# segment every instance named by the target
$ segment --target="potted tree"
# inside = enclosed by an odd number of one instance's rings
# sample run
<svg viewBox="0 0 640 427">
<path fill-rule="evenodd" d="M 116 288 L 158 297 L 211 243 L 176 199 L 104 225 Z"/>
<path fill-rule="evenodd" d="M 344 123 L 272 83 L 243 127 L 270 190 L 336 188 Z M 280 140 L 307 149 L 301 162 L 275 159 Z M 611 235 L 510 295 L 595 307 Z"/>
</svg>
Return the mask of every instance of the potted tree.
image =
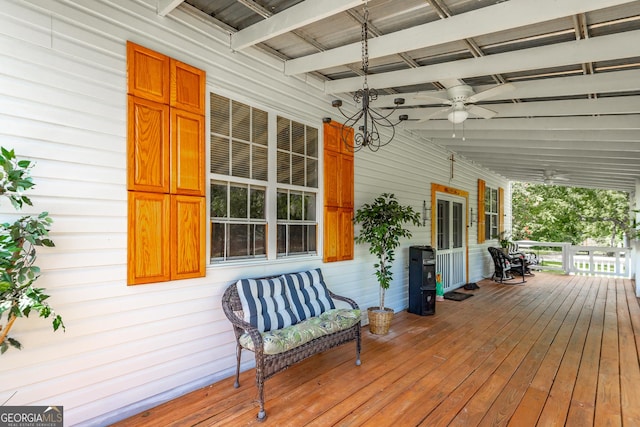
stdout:
<svg viewBox="0 0 640 427">
<path fill-rule="evenodd" d="M 28 317 L 33 310 L 41 317 L 46 318 L 53 316 L 53 329 L 56 330 L 64 326 L 61 316 L 56 314 L 46 301 L 49 297 L 42 288 L 32 286 L 41 271 L 34 264 L 37 246 L 55 246 L 47 235 L 52 221 L 46 211 L 36 216 L 24 216 L 11 223 L 0 223 L 0 354 L 4 353 L 10 346 L 21 349 L 20 342 L 8 334 L 14 323 L 19 317 Z M 33 165 L 29 160 L 16 160 L 14 151 L 0 147 L 0 196 L 6 196 L 16 209 L 21 209 L 24 204 L 31 206 L 31 200 L 22 193 L 34 186 L 30 171 Z"/>
<path fill-rule="evenodd" d="M 409 222 L 419 227 L 420 223 L 419 214 L 410 207 L 400 205 L 394 195 L 389 193 L 383 193 L 370 204 L 365 204 L 356 211 L 354 222 L 361 225 L 360 233 L 355 237 L 355 242 L 369 244 L 369 252 L 378 258 L 374 265 L 376 277 L 380 286 L 379 295 L 380 299 L 378 307 L 370 307 L 368 311 L 370 331 L 375 334 L 387 334 L 393 314 L 393 310 L 384 306 L 385 293 L 392 281 L 392 274 L 391 267 L 395 257 L 395 249 L 400 245 L 400 238 L 410 238 L 412 234 L 404 225 Z"/>
<path fill-rule="evenodd" d="M 509 246 L 512 242 L 511 238 L 511 234 L 507 231 L 504 231 L 494 236 L 493 237 L 497 239 L 500 246 L 502 250 L 505 255 L 509 255 Z"/>
</svg>

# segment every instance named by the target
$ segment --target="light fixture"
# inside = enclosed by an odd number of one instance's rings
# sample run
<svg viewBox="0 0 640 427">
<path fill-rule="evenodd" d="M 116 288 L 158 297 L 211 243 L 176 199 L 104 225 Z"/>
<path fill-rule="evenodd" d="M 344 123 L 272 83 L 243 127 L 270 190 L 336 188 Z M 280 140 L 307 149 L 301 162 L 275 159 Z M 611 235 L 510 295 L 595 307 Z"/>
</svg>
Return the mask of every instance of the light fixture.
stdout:
<svg viewBox="0 0 640 427">
<path fill-rule="evenodd" d="M 471 208 L 470 211 L 470 227 L 472 227 L 474 222 L 477 222 L 477 214 L 474 214 L 473 208 Z"/>
<path fill-rule="evenodd" d="M 342 140 L 351 151 L 359 151 L 362 147 L 367 147 L 374 152 L 391 142 L 395 135 L 395 126 L 401 122 L 408 119 L 408 115 L 400 115 L 397 122 L 393 123 L 389 118 L 399 106 L 405 103 L 404 98 L 394 98 L 395 107 L 388 113 L 383 114 L 371 108 L 371 102 L 378 98 L 378 90 L 369 87 L 367 79 L 369 62 L 368 51 L 368 12 L 367 1 L 364 2 L 364 13 L 361 33 L 362 55 L 362 70 L 364 74 L 363 88 L 354 93 L 353 98 L 357 105 L 361 104 L 360 109 L 352 115 L 348 115 L 341 109 L 342 100 L 332 100 L 332 106 L 338 108 L 346 120 L 341 126 Z M 382 127 L 391 128 L 391 136 L 387 138 L 382 136 L 379 131 Z M 349 140 L 351 133 L 350 128 L 354 129 L 353 141 Z"/>
<path fill-rule="evenodd" d="M 454 110 L 448 114 L 448 120 L 455 124 L 458 124 L 463 122 L 468 118 L 469 114 L 466 110 L 462 109 L 464 110 Z"/>
<path fill-rule="evenodd" d="M 426 222 L 430 220 L 430 213 L 431 209 L 429 208 L 427 208 L 427 202 L 425 201 L 423 201 L 423 209 L 422 214 L 423 226 L 426 226 Z"/>
</svg>

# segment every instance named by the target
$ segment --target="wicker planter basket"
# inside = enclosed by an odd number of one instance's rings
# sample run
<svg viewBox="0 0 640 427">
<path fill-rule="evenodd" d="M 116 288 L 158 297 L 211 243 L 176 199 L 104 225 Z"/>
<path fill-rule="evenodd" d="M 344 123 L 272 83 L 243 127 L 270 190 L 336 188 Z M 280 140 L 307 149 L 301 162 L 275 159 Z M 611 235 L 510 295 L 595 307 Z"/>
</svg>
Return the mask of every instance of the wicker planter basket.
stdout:
<svg viewBox="0 0 640 427">
<path fill-rule="evenodd" d="M 388 333 L 392 319 L 394 315 L 394 311 L 389 308 L 384 308 L 384 310 L 380 310 L 379 307 L 369 307 L 368 310 L 369 328 L 371 333 L 380 335 L 384 335 Z"/>
</svg>

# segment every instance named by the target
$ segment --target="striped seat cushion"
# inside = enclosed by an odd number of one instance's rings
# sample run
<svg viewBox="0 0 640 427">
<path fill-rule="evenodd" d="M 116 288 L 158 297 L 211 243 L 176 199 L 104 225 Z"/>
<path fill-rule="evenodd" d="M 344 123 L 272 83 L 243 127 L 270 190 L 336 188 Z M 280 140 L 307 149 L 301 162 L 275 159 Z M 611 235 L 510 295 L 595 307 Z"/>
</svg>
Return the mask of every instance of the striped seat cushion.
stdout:
<svg viewBox="0 0 640 427">
<path fill-rule="evenodd" d="M 324 312 L 335 308 L 334 302 L 330 296 L 322 276 L 321 269 L 317 269 L 298 273 L 291 273 L 283 275 L 282 278 L 286 284 L 293 309 L 296 314 L 299 321 L 318 316 Z"/>
<path fill-rule="evenodd" d="M 280 329 L 297 323 L 297 318 L 286 295 L 286 286 L 280 277 L 270 279 L 240 279 L 236 284 L 243 310 L 244 320 L 262 332 Z"/>
</svg>

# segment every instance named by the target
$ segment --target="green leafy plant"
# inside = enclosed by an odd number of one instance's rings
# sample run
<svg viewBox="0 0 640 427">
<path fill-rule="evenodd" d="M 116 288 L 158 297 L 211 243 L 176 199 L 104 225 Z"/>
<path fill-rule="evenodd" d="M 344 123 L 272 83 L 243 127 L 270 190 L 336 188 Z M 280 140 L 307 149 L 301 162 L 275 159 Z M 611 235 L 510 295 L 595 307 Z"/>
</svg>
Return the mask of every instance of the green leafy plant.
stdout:
<svg viewBox="0 0 640 427">
<path fill-rule="evenodd" d="M 5 353 L 10 346 L 21 349 L 20 342 L 8 334 L 17 318 L 29 316 L 33 310 L 41 317 L 46 318 L 53 316 L 53 327 L 54 331 L 65 327 L 61 316 L 55 313 L 46 300 L 49 298 L 44 289 L 34 287 L 33 284 L 40 274 L 40 270 L 35 264 L 37 246 L 54 246 L 48 235 L 52 220 L 46 211 L 36 216 L 24 216 L 11 223 L 0 223 L 0 354 Z M 0 195 L 8 198 L 16 209 L 20 209 L 25 205 L 32 206 L 32 201 L 22 193 L 34 186 L 30 171 L 33 166 L 32 161 L 16 159 L 14 151 L 0 147 Z"/>
<path fill-rule="evenodd" d="M 512 243 L 511 233 L 510 233 L 506 231 L 502 231 L 504 232 L 501 232 L 497 235 L 491 236 L 494 238 L 498 239 L 498 242 L 501 248 L 506 248 L 508 247 L 510 243 Z"/>
<path fill-rule="evenodd" d="M 383 193 L 370 204 L 365 204 L 356 211 L 354 222 L 361 225 L 361 230 L 354 240 L 360 244 L 364 243 L 369 244 L 369 252 L 379 258 L 374 265 L 376 278 L 380 286 L 380 298 L 379 309 L 384 310 L 385 291 L 389 288 L 392 281 L 392 274 L 391 267 L 395 257 L 395 250 L 400 244 L 400 238 L 409 238 L 413 235 L 403 224 L 410 223 L 420 227 L 420 215 L 410 207 L 400 205 L 394 195 L 389 193 Z"/>
</svg>

